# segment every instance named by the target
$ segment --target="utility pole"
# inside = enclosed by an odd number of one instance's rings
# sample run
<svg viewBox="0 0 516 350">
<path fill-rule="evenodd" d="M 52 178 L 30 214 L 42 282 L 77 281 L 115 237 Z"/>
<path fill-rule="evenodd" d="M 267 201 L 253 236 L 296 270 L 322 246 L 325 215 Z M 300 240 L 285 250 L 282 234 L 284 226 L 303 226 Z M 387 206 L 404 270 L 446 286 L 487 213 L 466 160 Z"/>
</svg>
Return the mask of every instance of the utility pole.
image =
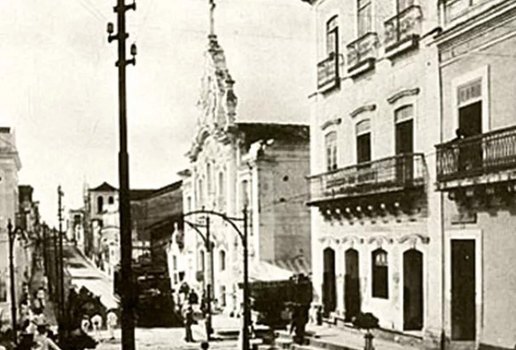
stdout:
<svg viewBox="0 0 516 350">
<path fill-rule="evenodd" d="M 63 222 L 62 211 L 63 211 L 62 204 L 62 198 L 64 194 L 60 185 L 59 185 L 57 189 L 58 195 L 58 226 L 59 248 L 59 255 L 58 262 L 59 267 L 58 276 L 58 284 L 60 300 L 59 306 L 60 314 L 60 325 L 62 328 L 64 319 L 65 311 L 65 306 L 64 283 L 64 268 L 63 243 L 62 220 Z M 63 331 L 61 328 L 61 335 Z"/>
<path fill-rule="evenodd" d="M 134 316 L 134 312 L 135 296 L 133 290 L 132 255 L 132 247 L 130 205 L 129 190 L 129 156 L 127 150 L 127 112 L 126 89 L 126 66 L 130 64 L 135 65 L 136 47 L 134 43 L 131 46 L 130 52 L 133 57 L 132 59 L 126 59 L 126 40 L 129 36 L 126 32 L 125 13 L 129 10 L 136 10 L 136 5 L 134 1 L 131 5 L 126 5 L 124 0 L 117 0 L 117 6 L 113 8 L 117 16 L 117 34 L 113 34 L 114 30 L 114 25 L 109 22 L 107 26 L 108 36 L 108 43 L 114 40 L 118 40 L 118 60 L 115 65 L 118 69 L 119 111 L 119 136 L 120 140 L 119 157 L 119 203 L 120 225 L 121 265 L 121 291 L 122 313 L 121 317 L 122 327 L 122 350 L 134 350 L 135 346 L 134 327 L 135 327 Z"/>
<path fill-rule="evenodd" d="M 244 207 L 243 212 L 243 237 L 242 241 L 243 245 L 243 260 L 244 258 L 243 267 L 243 298 L 244 310 L 243 335 L 243 339 L 242 350 L 249 350 L 249 344 L 250 332 L 249 328 L 251 323 L 250 313 L 249 292 L 249 278 L 248 245 L 248 218 L 247 207 Z"/>
</svg>

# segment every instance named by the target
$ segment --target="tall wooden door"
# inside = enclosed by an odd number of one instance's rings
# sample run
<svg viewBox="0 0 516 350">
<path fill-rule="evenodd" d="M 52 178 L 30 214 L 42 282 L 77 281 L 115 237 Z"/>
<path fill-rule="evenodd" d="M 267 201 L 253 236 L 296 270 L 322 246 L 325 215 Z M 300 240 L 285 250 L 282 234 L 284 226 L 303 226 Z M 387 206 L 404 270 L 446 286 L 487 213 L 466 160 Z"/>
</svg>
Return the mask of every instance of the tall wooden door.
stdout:
<svg viewBox="0 0 516 350">
<path fill-rule="evenodd" d="M 345 313 L 345 317 L 346 321 L 350 321 L 360 313 L 361 305 L 359 274 L 359 254 L 357 250 L 353 249 L 348 249 L 345 253 L 345 270 L 344 291 Z"/>
</svg>

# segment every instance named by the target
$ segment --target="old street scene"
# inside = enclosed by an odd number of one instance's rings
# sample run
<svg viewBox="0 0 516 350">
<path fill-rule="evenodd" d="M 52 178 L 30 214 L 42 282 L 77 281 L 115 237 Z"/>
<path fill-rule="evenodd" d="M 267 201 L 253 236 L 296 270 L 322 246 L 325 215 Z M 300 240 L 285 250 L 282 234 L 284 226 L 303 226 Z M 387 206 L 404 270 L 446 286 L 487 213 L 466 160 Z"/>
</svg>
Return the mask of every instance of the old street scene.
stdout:
<svg viewBox="0 0 516 350">
<path fill-rule="evenodd" d="M 516 269 L 510 267 L 516 244 L 516 2 L 512 0 L 127 0 L 79 0 L 58 2 L 27 0 L 0 3 L 0 350 L 144 350 L 186 349 L 291 350 L 516 350 Z"/>
</svg>

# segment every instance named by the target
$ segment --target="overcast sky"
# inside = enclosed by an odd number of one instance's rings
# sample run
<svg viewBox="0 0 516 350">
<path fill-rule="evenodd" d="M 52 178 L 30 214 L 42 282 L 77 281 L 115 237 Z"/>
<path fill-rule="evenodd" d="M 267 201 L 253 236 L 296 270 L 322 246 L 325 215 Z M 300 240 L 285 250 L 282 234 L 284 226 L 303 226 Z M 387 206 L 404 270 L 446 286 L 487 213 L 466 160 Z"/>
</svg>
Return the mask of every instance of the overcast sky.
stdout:
<svg viewBox="0 0 516 350">
<path fill-rule="evenodd" d="M 116 43 L 107 44 L 105 24 L 116 19 L 113 12 L 114 0 L 0 0 L 0 126 L 13 126 L 16 131 L 17 144 L 22 164 L 19 184 L 31 184 L 35 189 L 35 198 L 41 202 L 43 219 L 55 225 L 57 209 L 57 185 L 61 184 L 65 192 L 64 203 L 67 209 L 81 207 L 84 181 L 93 187 L 106 180 L 117 187 L 118 117 L 116 54 Z M 208 0 L 139 0 L 136 12 L 127 12 L 129 43 L 136 41 L 138 48 L 137 65 L 128 67 L 128 101 L 130 172 L 131 188 L 158 188 L 179 179 L 176 173 L 188 165 L 185 155 L 193 135 L 203 66 L 203 53 L 207 45 L 208 17 Z M 315 85 L 313 78 L 314 71 L 311 8 L 300 0 L 218 0 L 215 21 L 216 32 L 225 51 L 230 72 L 236 81 L 235 89 L 239 99 L 237 120 L 309 122 L 308 95 Z"/>
</svg>

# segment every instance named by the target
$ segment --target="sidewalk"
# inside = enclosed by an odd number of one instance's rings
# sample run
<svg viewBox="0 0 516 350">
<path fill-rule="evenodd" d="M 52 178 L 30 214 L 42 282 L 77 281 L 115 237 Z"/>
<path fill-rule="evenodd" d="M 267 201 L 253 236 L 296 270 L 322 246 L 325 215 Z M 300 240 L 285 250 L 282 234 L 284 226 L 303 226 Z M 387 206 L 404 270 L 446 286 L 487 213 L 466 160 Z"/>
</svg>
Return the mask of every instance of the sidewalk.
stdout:
<svg viewBox="0 0 516 350">
<path fill-rule="evenodd" d="M 364 350 L 364 332 L 356 329 L 332 326 L 332 327 L 326 325 L 320 326 L 309 324 L 306 331 L 315 334 L 308 339 L 309 345 L 294 345 L 292 348 L 302 350 L 322 349 L 339 350 Z M 377 336 L 373 340 L 373 345 L 376 349 L 389 350 L 420 350 L 423 348 L 416 344 L 401 344 L 395 341 L 384 340 Z M 282 332 L 282 337 L 285 338 L 285 333 Z"/>
</svg>

